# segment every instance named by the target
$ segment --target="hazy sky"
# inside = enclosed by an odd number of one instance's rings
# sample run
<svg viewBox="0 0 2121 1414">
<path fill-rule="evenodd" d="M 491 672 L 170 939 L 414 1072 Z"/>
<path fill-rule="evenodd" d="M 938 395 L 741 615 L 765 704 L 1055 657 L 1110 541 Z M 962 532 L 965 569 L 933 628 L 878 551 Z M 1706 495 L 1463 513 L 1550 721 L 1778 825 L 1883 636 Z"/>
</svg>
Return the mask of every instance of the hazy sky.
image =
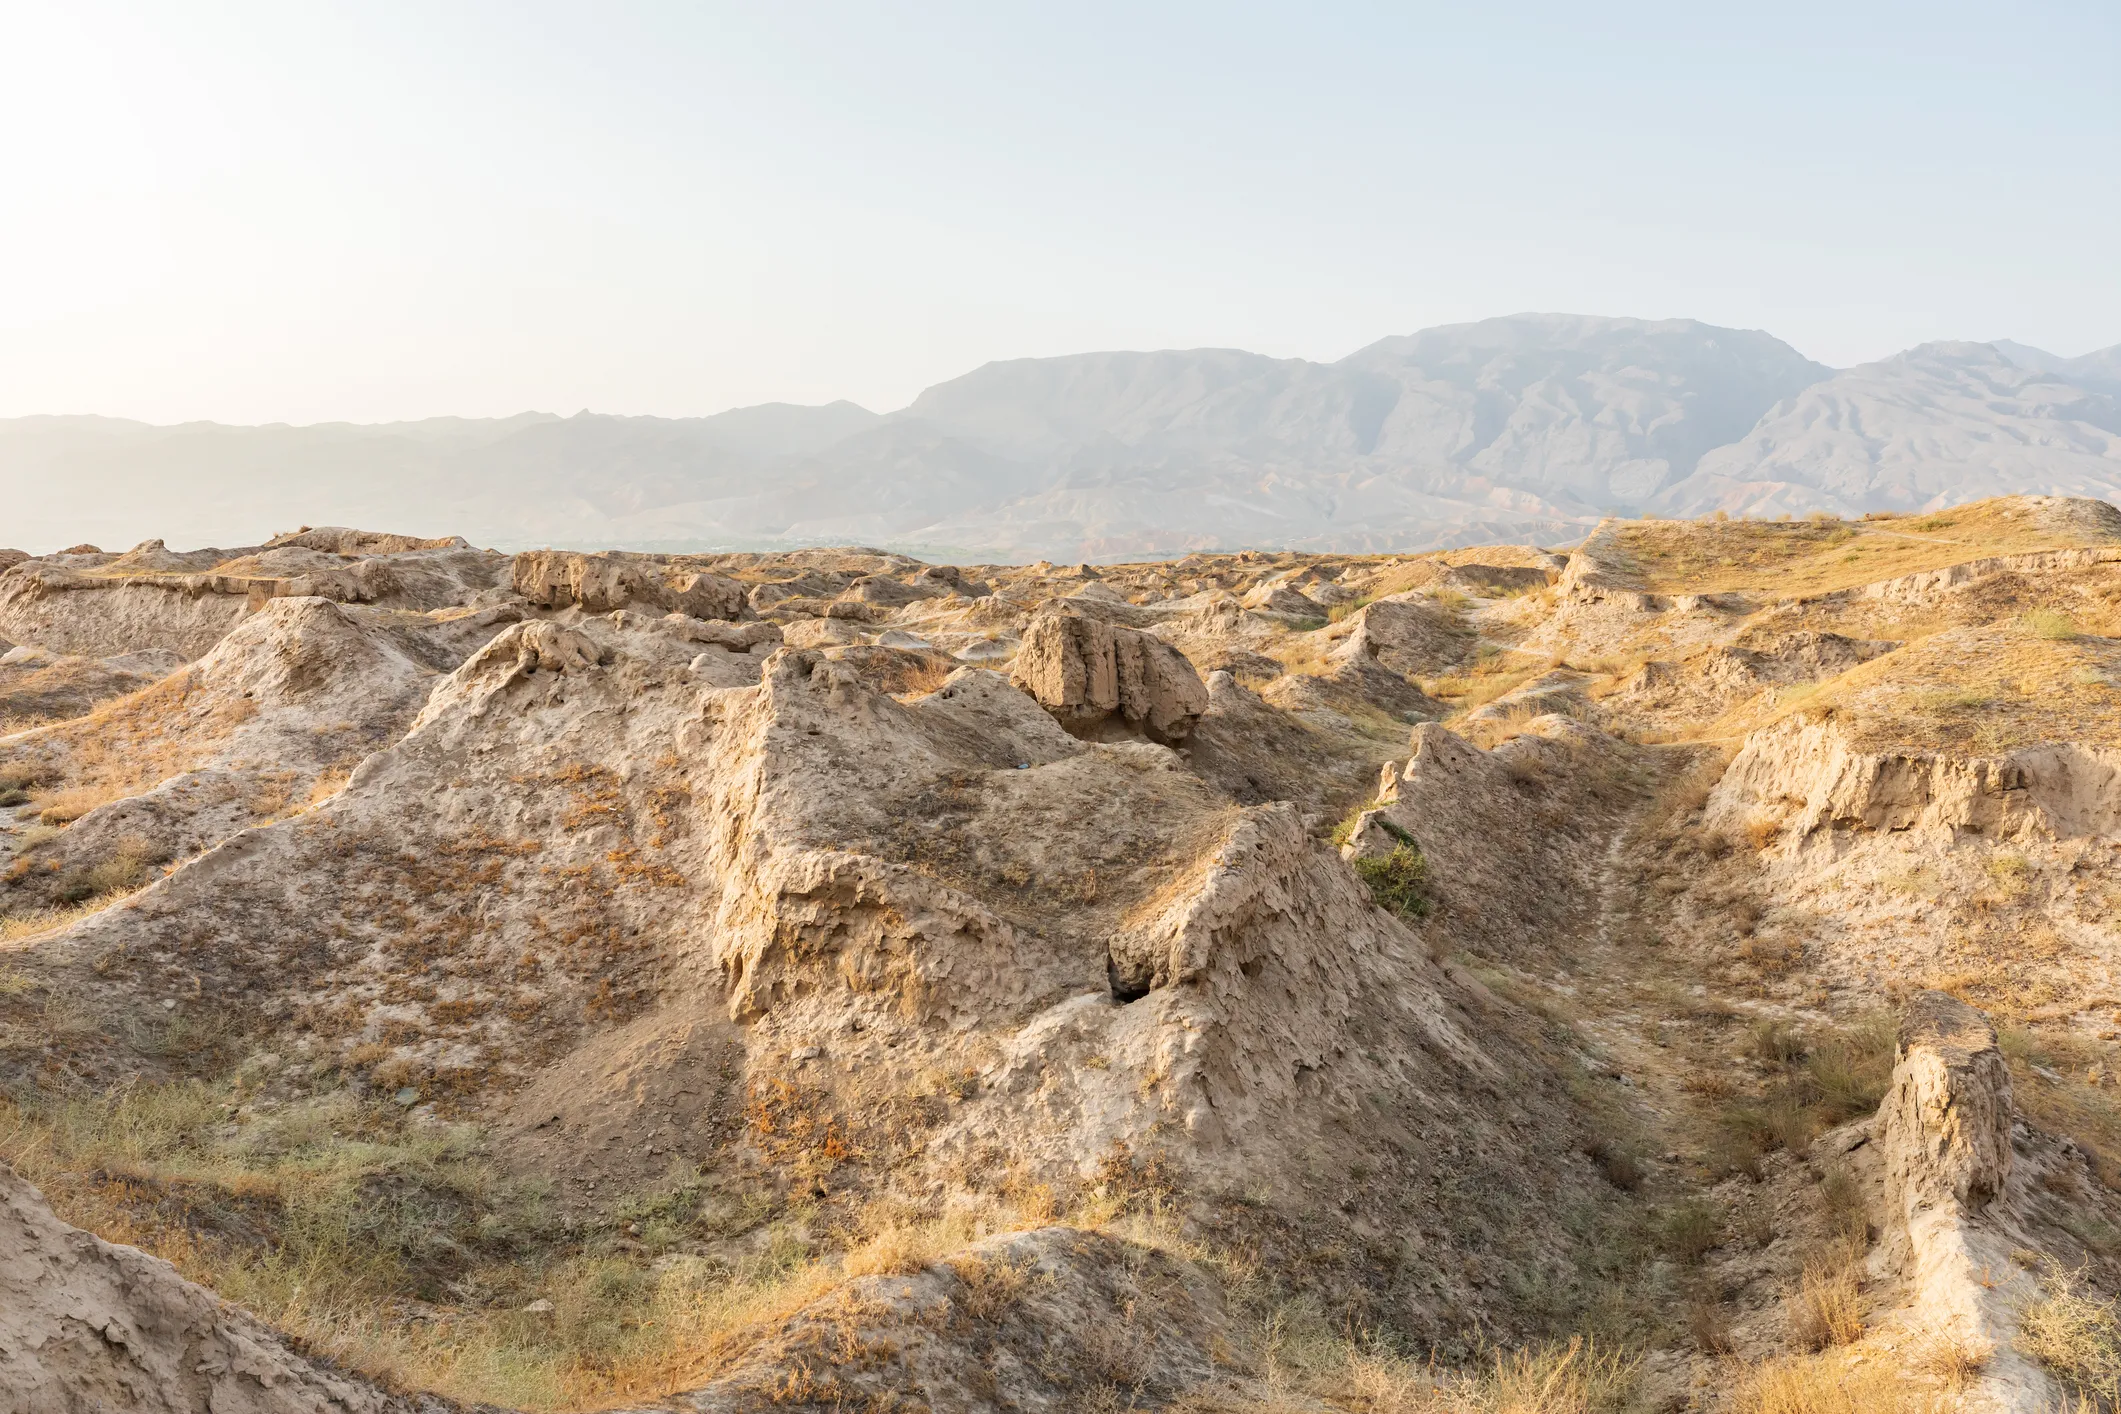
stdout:
<svg viewBox="0 0 2121 1414">
<path fill-rule="evenodd" d="M 540 410 L 700 414 L 758 401 L 852 399 L 882 411 L 985 360 L 1098 349 L 1223 345 L 1328 360 L 1389 333 L 1527 309 L 1690 318 L 1770 330 L 1819 360 L 1848 365 L 1928 339 L 2009 337 L 2071 355 L 2121 338 L 2121 4 L 1448 5 L 958 5 L 118 4 L 0 3 L 0 415 L 94 411 L 161 421 L 363 420 Z"/>
</svg>

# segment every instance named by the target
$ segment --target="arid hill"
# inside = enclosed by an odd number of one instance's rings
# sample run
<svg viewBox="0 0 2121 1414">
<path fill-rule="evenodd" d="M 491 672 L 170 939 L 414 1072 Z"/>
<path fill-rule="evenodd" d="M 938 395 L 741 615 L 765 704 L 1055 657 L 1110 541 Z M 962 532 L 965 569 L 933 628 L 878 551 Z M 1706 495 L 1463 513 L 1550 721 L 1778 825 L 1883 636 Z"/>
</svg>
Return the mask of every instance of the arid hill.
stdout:
<svg viewBox="0 0 2121 1414">
<path fill-rule="evenodd" d="M 860 548 L 710 556 L 477 551 L 460 541 L 308 528 L 257 547 L 0 557 L 0 1120 L 0 1410 L 524 1408 L 1099 1410 L 2032 1410 L 2121 1397 L 2121 932 L 2121 512 L 2095 501 L 2021 497 L 1865 521 L 1606 521 L 1573 550 L 1508 545 L 1403 557 L 1252 552 L 1123 565 L 940 566 Z"/>
</svg>

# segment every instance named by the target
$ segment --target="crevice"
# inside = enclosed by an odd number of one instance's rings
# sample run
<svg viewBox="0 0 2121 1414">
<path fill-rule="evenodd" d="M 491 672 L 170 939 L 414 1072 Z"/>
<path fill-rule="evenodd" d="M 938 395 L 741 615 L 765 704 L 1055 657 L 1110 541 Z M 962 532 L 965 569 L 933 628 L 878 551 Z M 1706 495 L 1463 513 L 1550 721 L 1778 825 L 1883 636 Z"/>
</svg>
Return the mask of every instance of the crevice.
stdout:
<svg viewBox="0 0 2121 1414">
<path fill-rule="evenodd" d="M 1123 975 L 1116 958 L 1108 951 L 1107 964 L 1108 982 L 1115 1005 L 1124 1005 L 1138 1000 L 1147 995 L 1153 988 L 1153 978 L 1144 976 Z"/>
</svg>

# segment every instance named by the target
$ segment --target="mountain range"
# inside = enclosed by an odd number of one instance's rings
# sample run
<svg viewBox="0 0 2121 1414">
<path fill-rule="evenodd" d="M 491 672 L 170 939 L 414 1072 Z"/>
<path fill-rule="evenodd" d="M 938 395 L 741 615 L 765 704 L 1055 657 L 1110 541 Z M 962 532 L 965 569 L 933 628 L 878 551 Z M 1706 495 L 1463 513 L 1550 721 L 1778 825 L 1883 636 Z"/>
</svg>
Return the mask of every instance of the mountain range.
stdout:
<svg viewBox="0 0 2121 1414">
<path fill-rule="evenodd" d="M 1115 559 L 1248 546 L 1373 552 L 1498 541 L 1572 542 L 1604 515 L 1767 515 L 1919 510 L 1996 494 L 2034 492 L 2121 499 L 2121 346 L 2070 359 L 2007 341 L 1927 343 L 1876 363 L 1835 371 L 1767 334 L 1685 321 L 1525 314 L 1386 338 L 1331 364 L 1220 349 L 1100 353 L 995 362 L 922 392 L 905 410 L 879 415 L 850 403 L 754 406 L 703 418 L 526 415 L 368 425 L 160 426 L 88 415 L 0 419 L 0 475 L 10 489 L 0 542 L 45 551 L 89 533 L 123 545 L 152 533 L 177 544 L 249 542 L 299 524 L 344 523 L 427 534 L 451 532 L 506 549 L 543 544 L 677 549 L 861 543 L 974 561 Z"/>
</svg>

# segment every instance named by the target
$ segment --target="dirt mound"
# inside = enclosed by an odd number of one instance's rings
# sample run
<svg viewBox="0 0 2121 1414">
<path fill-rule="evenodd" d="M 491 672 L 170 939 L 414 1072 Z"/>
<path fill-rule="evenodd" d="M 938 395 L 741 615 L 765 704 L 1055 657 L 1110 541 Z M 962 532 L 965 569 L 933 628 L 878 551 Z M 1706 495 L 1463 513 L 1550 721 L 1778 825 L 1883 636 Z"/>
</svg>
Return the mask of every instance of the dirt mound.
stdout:
<svg viewBox="0 0 2121 1414">
<path fill-rule="evenodd" d="M 56 1219 L 33 1187 L 0 1163 L 0 1408 L 25 1414 L 78 1414 L 115 1408 L 184 1414 L 207 1409 L 223 1414 L 442 1414 L 441 1401 L 389 1396 L 372 1385 L 305 1358 L 263 1325 L 178 1275 L 167 1263 L 74 1229 Z"/>
</svg>

